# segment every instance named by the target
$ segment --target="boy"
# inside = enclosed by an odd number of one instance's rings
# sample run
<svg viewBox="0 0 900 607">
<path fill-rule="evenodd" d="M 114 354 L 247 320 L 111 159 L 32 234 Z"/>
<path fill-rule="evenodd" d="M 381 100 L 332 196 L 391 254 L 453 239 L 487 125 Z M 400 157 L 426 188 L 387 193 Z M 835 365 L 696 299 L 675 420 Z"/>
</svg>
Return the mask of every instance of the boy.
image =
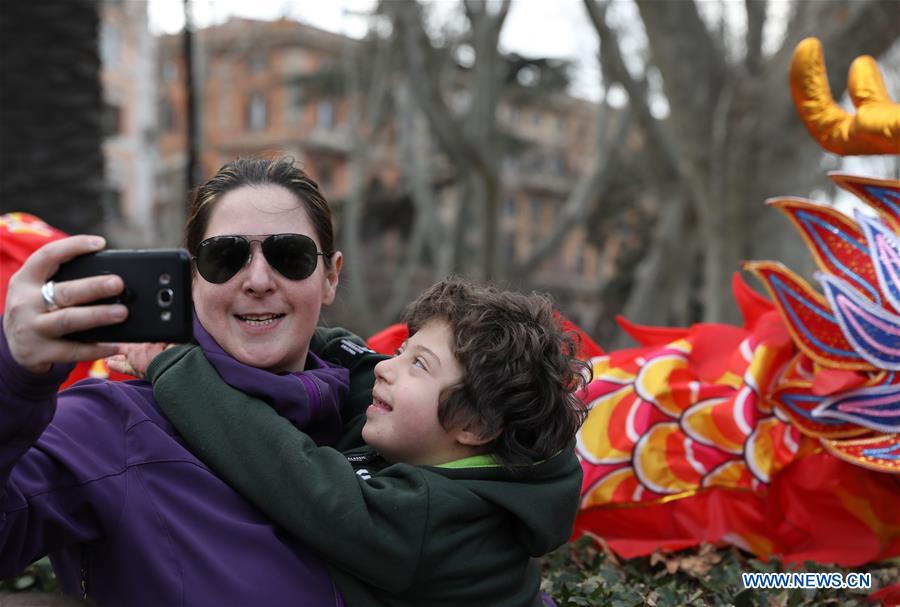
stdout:
<svg viewBox="0 0 900 607">
<path fill-rule="evenodd" d="M 411 335 L 394 357 L 380 361 L 374 368 L 375 381 L 361 434 L 366 444 L 343 453 L 318 445 L 263 403 L 221 382 L 198 348 L 179 347 L 160 354 L 147 369 L 158 402 L 201 459 L 296 538 L 316 550 L 329 563 L 335 583 L 347 605 L 540 605 L 540 573 L 535 558 L 568 541 L 579 502 L 581 471 L 572 446 L 584 413 L 574 391 L 584 384 L 587 365 L 576 359 L 572 339 L 561 331 L 548 297 L 508 293 L 453 277 L 434 285 L 407 308 L 404 319 Z M 248 433 L 267 437 L 266 441 L 245 440 Z"/>
</svg>

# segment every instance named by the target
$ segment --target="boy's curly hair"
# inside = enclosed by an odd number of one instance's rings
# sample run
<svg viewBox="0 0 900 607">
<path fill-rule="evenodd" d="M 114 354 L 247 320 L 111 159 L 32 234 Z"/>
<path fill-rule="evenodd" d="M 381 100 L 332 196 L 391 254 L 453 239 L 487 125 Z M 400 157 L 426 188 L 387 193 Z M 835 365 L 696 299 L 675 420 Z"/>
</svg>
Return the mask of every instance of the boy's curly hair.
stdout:
<svg viewBox="0 0 900 607">
<path fill-rule="evenodd" d="M 453 337 L 452 350 L 465 372 L 461 383 L 443 393 L 438 410 L 438 420 L 445 429 L 460 427 L 479 430 L 481 437 L 498 436 L 485 446 L 503 466 L 530 464 L 553 456 L 571 441 L 584 419 L 586 410 L 575 392 L 589 382 L 591 366 L 575 357 L 577 350 L 575 336 L 564 332 L 549 296 L 536 293 L 525 295 L 454 277 L 433 285 L 406 308 L 403 317 L 411 336 L 431 320 L 440 319 L 448 322 Z"/>
</svg>

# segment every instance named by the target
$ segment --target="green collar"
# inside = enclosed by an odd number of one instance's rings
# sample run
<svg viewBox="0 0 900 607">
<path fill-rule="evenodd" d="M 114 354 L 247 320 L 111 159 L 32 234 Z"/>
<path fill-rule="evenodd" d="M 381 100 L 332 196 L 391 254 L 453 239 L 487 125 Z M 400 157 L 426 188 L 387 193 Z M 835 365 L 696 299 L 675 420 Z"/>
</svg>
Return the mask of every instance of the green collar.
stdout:
<svg viewBox="0 0 900 607">
<path fill-rule="evenodd" d="M 456 469 L 465 468 L 499 467 L 499 465 L 491 454 L 481 454 L 479 455 L 471 456 L 449 462 L 435 466 L 435 467 Z"/>
</svg>

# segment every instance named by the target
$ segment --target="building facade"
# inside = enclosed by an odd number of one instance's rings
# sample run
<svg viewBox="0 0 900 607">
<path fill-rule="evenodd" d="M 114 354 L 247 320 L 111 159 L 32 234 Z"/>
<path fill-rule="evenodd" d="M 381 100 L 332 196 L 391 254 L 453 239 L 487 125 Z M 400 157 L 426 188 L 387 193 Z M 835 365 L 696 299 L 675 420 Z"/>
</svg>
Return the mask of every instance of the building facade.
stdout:
<svg viewBox="0 0 900 607">
<path fill-rule="evenodd" d="M 123 247 L 149 246 L 157 241 L 155 198 L 157 150 L 156 38 L 149 31 L 146 3 L 126 0 L 103 0 L 101 4 L 100 54 L 104 104 L 104 144 L 105 175 L 104 212 L 107 232 L 113 245 Z"/>
</svg>

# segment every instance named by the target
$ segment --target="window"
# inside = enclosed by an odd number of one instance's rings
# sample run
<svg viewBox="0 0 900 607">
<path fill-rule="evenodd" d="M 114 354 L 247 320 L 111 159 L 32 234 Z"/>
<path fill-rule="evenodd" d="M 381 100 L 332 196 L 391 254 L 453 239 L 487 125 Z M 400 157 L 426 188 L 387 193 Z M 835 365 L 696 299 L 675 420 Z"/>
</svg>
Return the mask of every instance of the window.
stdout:
<svg viewBox="0 0 900 607">
<path fill-rule="evenodd" d="M 253 93 L 250 97 L 247 108 L 247 128 L 254 131 L 266 129 L 267 121 L 267 104 L 265 99 L 260 93 Z"/>
<path fill-rule="evenodd" d="M 161 111 L 160 122 L 164 132 L 172 132 L 176 130 L 177 126 L 177 117 L 170 99 L 163 99 L 161 106 Z"/>
<path fill-rule="evenodd" d="M 330 100 L 323 100 L 318 103 L 317 108 L 317 126 L 327 129 L 331 129 L 334 125 L 334 103 Z"/>
<path fill-rule="evenodd" d="M 114 67 L 119 64 L 121 49 L 121 35 L 118 26 L 113 23 L 107 22 L 102 25 L 100 44 L 100 50 L 102 65 L 109 67 Z"/>
<path fill-rule="evenodd" d="M 503 216 L 506 217 L 514 217 L 516 208 L 515 202 L 515 198 L 512 196 L 507 196 L 504 201 Z"/>
<path fill-rule="evenodd" d="M 517 254 L 517 249 L 515 239 L 515 234 L 511 232 L 507 232 L 504 236 L 504 245 L 503 243 L 505 259 L 508 263 L 518 260 Z"/>
<path fill-rule="evenodd" d="M 530 212 L 531 218 L 533 224 L 539 224 L 541 220 L 541 216 L 542 204 L 541 200 L 537 197 L 531 197 L 529 201 Z"/>
<path fill-rule="evenodd" d="M 560 134 L 565 134 L 567 127 L 567 123 L 566 119 L 562 114 L 557 117 L 557 129 Z"/>
<path fill-rule="evenodd" d="M 162 81 L 168 84 L 174 83 L 178 77 L 178 67 L 177 63 L 173 60 L 169 60 L 163 64 L 162 73 Z"/>
<path fill-rule="evenodd" d="M 283 49 L 280 55 L 281 63 L 284 73 L 291 75 L 303 74 L 309 70 L 308 66 L 311 62 L 306 51 L 302 49 L 293 48 L 289 49 Z"/>
<path fill-rule="evenodd" d="M 106 102 L 104 102 L 101 117 L 102 133 L 104 137 L 113 137 L 121 132 L 121 111 L 120 106 Z"/>
<path fill-rule="evenodd" d="M 250 72 L 255 73 L 264 71 L 267 66 L 267 54 L 263 51 L 258 51 L 251 54 L 248 60 L 248 67 Z"/>
<path fill-rule="evenodd" d="M 575 253 L 574 260 L 574 271 L 576 275 L 580 276 L 584 274 L 585 270 L 585 251 L 583 246 L 579 246 Z"/>
<path fill-rule="evenodd" d="M 285 95 L 286 99 L 285 108 L 285 120 L 286 124 L 295 125 L 301 122 L 303 103 L 302 90 L 299 84 L 287 84 Z"/>
<path fill-rule="evenodd" d="M 330 189 L 333 184 L 334 170 L 331 161 L 326 160 L 319 163 L 317 175 L 318 179 L 317 180 L 322 189 Z"/>
<path fill-rule="evenodd" d="M 563 177 L 567 175 L 567 168 L 565 159 L 561 151 L 557 151 L 550 154 L 549 159 L 551 170 L 555 175 Z"/>
<path fill-rule="evenodd" d="M 101 198 L 104 216 L 107 220 L 123 220 L 121 191 L 117 187 L 110 185 L 106 185 L 103 190 Z"/>
<path fill-rule="evenodd" d="M 218 128 L 226 131 L 232 129 L 233 119 L 233 101 L 235 97 L 234 92 L 231 88 L 225 87 L 215 101 L 216 108 L 216 112 L 218 119 Z"/>
</svg>

